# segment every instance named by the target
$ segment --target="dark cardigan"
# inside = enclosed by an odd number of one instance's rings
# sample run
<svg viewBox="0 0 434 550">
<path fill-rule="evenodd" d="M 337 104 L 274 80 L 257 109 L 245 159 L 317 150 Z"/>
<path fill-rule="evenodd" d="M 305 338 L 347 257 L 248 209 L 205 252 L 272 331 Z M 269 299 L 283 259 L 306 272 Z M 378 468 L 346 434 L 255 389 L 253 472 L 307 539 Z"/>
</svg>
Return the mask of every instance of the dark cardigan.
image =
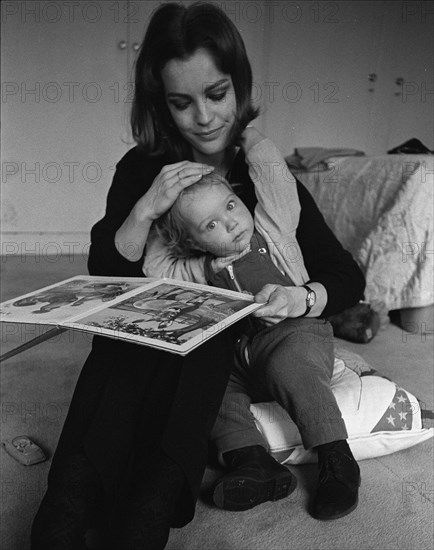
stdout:
<svg viewBox="0 0 434 550">
<path fill-rule="evenodd" d="M 344 249 L 329 228 L 310 194 L 301 182 L 297 181 L 297 187 L 301 208 L 300 219 L 296 234 L 310 279 L 323 284 L 327 290 L 328 301 L 323 313 L 324 317 L 340 312 L 358 302 L 362 296 L 365 286 L 365 279 L 360 269 L 349 252 Z M 130 262 L 119 253 L 114 244 L 115 234 L 137 201 L 148 189 L 164 164 L 164 159 L 147 159 L 136 146 L 128 152 L 118 164 L 113 183 L 108 195 L 106 215 L 92 228 L 90 252 L 88 266 L 91 275 L 102 275 L 143 276 L 142 268 L 143 258 L 136 262 Z M 249 176 L 243 153 L 239 151 L 231 171 L 230 182 L 242 183 L 234 189 L 241 197 L 252 213 L 257 202 L 254 190 L 254 185 Z"/>
<path fill-rule="evenodd" d="M 233 333 L 228 328 L 185 357 L 178 356 L 131 343 L 94 336 L 92 350 L 80 374 L 48 478 L 53 483 L 66 455 L 81 445 L 99 471 L 108 497 L 116 499 L 127 490 L 135 466 L 152 473 L 152 461 L 157 460 L 160 448 L 179 463 L 185 474 L 187 482 L 172 525 L 180 527 L 192 519 L 207 459 L 207 440 L 220 406 L 232 365 Z M 105 216 L 92 229 L 88 268 L 91 275 L 143 277 L 143 258 L 136 262 L 130 262 L 117 251 L 114 242 L 115 234 L 137 201 L 148 189 L 167 160 L 147 157 L 136 147 L 128 152 L 118 164 L 108 196 Z M 360 299 L 364 288 L 364 278 L 357 265 L 331 233 L 308 191 L 297 182 L 302 210 L 297 236 L 311 280 L 321 282 L 327 289 L 329 300 L 324 315 L 329 315 L 351 306 Z M 256 202 L 253 184 L 249 177 L 243 154 L 239 153 L 232 169 L 231 182 L 242 182 L 240 194 L 252 212 Z"/>
</svg>

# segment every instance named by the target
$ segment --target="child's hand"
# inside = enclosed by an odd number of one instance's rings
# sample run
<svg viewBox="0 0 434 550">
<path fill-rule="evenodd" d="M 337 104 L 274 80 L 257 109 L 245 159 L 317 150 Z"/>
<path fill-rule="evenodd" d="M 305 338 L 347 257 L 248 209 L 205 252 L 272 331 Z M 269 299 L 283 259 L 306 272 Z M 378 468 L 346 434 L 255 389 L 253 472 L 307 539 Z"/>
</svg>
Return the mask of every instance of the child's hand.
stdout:
<svg viewBox="0 0 434 550">
<path fill-rule="evenodd" d="M 240 139 L 240 145 L 243 150 L 245 154 L 255 145 L 261 141 L 266 138 L 254 127 L 252 126 L 247 126 L 243 132 Z"/>
</svg>

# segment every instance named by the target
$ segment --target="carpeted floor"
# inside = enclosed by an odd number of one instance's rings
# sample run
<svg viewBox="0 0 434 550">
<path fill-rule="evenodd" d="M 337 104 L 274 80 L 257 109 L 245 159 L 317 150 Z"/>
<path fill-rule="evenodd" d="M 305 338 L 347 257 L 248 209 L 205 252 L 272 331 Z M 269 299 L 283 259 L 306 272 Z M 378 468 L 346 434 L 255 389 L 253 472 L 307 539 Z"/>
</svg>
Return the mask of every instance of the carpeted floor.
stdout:
<svg viewBox="0 0 434 550">
<path fill-rule="evenodd" d="M 171 531 L 168 550 L 423 550 L 434 547 L 433 526 L 433 444 L 431 440 L 412 448 L 392 455 L 361 462 L 362 482 L 359 507 L 351 515 L 333 522 L 320 522 L 311 518 L 306 509 L 315 485 L 316 467 L 312 465 L 292 467 L 299 480 L 298 489 L 289 498 L 273 503 L 268 503 L 246 512 L 237 513 L 221 511 L 211 505 L 208 495 L 210 485 L 220 472 L 208 467 L 203 483 L 203 494 L 198 504 L 195 519 L 185 528 Z M 69 331 L 1 364 L 1 439 L 24 434 L 32 436 L 51 456 L 55 448 L 78 374 L 90 348 L 90 337 Z M 392 379 L 422 400 L 428 409 L 433 409 L 433 335 L 409 334 L 391 324 L 368 345 L 347 344 L 349 348 L 359 353 L 381 373 Z M 50 461 L 30 467 L 21 466 L 1 450 L 1 549 L 6 550 L 27 550 L 30 524 L 44 491 Z M 26 257 L 2 257 L 2 301 L 77 274 L 87 274 L 85 258 L 79 257 L 38 258 Z M 2 328 L 2 353 L 39 334 L 32 326 L 4 324 Z"/>
</svg>

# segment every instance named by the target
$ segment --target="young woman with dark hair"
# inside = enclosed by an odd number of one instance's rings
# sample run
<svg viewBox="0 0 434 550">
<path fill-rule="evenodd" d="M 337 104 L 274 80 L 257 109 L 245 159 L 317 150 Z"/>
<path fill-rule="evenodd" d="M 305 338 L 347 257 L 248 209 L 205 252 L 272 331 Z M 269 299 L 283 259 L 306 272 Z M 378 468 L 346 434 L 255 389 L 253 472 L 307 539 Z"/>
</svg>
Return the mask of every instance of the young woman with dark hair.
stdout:
<svg viewBox="0 0 434 550">
<path fill-rule="evenodd" d="M 233 143 L 250 121 L 257 117 L 258 111 L 253 108 L 251 99 L 252 85 L 252 72 L 243 41 L 237 29 L 223 12 L 213 5 L 204 3 L 186 8 L 178 4 L 169 4 L 156 12 L 149 27 L 140 49 L 136 63 L 135 78 L 135 93 L 131 115 L 132 135 L 148 154 L 167 154 L 172 161 L 188 159 L 192 160 L 193 153 L 190 146 L 178 131 L 167 104 L 162 77 L 162 71 L 168 62 L 174 59 L 187 59 L 200 49 L 205 50 L 211 57 L 219 72 L 230 76 L 233 89 L 229 90 L 234 96 L 236 103 L 235 119 L 227 139 L 227 143 Z M 211 101 L 219 96 L 218 92 L 209 96 Z M 208 84 L 204 80 L 203 87 Z"/>
<path fill-rule="evenodd" d="M 95 336 L 91 352 L 81 372 L 50 470 L 47 491 L 32 526 L 32 550 L 75 550 L 85 547 L 85 533 L 98 511 L 105 520 L 106 548 L 156 550 L 165 548 L 170 527 L 180 527 L 192 520 L 207 457 L 208 438 L 217 416 L 233 364 L 233 334 L 227 329 L 185 357 L 181 357 L 130 343 Z M 119 162 L 108 195 L 105 215 L 92 229 L 88 268 L 91 275 L 142 277 L 146 243 L 152 223 L 170 208 L 182 190 L 214 169 L 228 176 L 230 182 L 242 182 L 239 191 L 249 209 L 253 211 L 256 199 L 243 154 L 236 144 L 244 128 L 257 115 L 251 104 L 252 75 L 243 42 L 235 26 L 223 12 L 212 5 L 199 3 L 185 7 L 175 4 L 162 4 L 151 18 L 136 64 L 136 88 L 131 120 L 133 135 L 137 143 Z M 356 303 L 363 289 L 364 280 L 357 266 L 332 235 L 308 192 L 298 184 L 301 211 L 297 237 L 324 316 L 334 313 Z M 297 289 L 290 299 L 299 311 L 306 302 L 306 291 Z M 277 305 L 270 301 L 270 316 Z"/>
</svg>

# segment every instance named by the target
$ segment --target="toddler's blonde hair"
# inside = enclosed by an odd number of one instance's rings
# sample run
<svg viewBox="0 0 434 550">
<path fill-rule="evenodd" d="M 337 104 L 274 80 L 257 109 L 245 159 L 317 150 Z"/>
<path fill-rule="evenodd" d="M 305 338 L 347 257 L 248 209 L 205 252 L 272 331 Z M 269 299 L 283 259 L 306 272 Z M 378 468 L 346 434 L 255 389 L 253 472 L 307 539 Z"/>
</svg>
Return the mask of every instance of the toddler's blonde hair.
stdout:
<svg viewBox="0 0 434 550">
<path fill-rule="evenodd" d="M 215 185 L 224 185 L 232 191 L 232 188 L 228 181 L 216 171 L 205 175 L 198 181 L 194 183 L 182 191 L 175 202 L 170 209 L 155 222 L 155 228 L 160 236 L 164 239 L 171 253 L 177 258 L 188 258 L 202 256 L 205 252 L 199 248 L 190 234 L 188 223 L 183 218 L 179 210 L 179 203 L 182 198 L 188 195 L 192 195 L 196 192 L 203 192 L 206 186 Z"/>
</svg>

